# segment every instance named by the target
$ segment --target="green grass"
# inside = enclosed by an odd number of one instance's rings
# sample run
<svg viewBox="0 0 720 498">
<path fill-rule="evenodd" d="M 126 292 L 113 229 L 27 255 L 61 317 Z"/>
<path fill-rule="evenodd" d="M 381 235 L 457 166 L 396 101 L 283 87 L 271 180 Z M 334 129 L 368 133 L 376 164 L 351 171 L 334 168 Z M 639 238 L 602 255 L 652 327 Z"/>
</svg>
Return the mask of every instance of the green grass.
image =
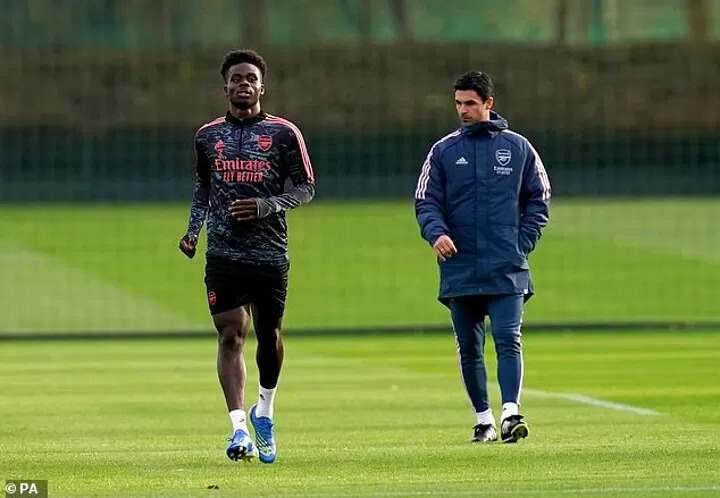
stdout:
<svg viewBox="0 0 720 498">
<path fill-rule="evenodd" d="M 720 443 L 720 343 L 718 331 L 683 333 L 621 333 L 525 334 L 526 371 L 523 410 L 531 425 L 531 437 L 517 445 L 472 445 L 465 443 L 474 420 L 457 372 L 452 335 L 423 335 L 317 338 L 292 336 L 287 339 L 287 358 L 275 408 L 280 459 L 275 465 L 235 464 L 224 457 L 225 437 L 230 428 L 215 373 L 213 340 L 5 343 L 0 350 L 2 434 L 0 438 L 0 479 L 26 478 L 49 479 L 51 496 L 422 496 L 558 496 L 707 496 L 720 494 L 717 453 Z M 567 399 L 571 394 L 622 404 L 622 409 L 612 409 Z M 256 369 L 250 364 L 249 400 L 255 400 Z M 629 406 L 657 411 L 659 415 L 640 415 L 627 411 Z M 498 409 L 498 395 L 493 391 L 493 408 Z"/>
<path fill-rule="evenodd" d="M 4 277 L 0 282 L 0 302 L 4 303 L 0 332 L 205 329 L 209 324 L 203 284 L 203 255 L 189 262 L 176 249 L 177 240 L 186 227 L 187 205 L 144 205 L 0 206 L 0 261 Z M 537 291 L 526 312 L 527 324 L 554 321 L 711 320 L 720 318 L 715 295 L 720 281 L 720 229 L 720 199 L 682 199 L 615 201 L 560 200 L 553 205 L 551 223 L 531 259 Z M 419 237 L 410 202 L 315 203 L 290 213 L 291 285 L 286 326 L 290 328 L 320 327 L 334 329 L 364 326 L 446 324 L 446 310 L 436 302 L 437 271 L 431 250 Z"/>
</svg>

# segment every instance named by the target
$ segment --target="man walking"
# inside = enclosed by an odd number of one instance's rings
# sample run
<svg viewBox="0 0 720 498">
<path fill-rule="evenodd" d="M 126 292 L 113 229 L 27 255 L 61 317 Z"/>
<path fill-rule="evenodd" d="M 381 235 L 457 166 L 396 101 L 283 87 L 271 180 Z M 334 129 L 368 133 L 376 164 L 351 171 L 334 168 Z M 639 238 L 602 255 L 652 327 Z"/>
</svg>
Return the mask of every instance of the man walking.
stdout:
<svg viewBox="0 0 720 498">
<path fill-rule="evenodd" d="M 248 460 L 257 455 L 262 463 L 274 463 L 277 452 L 274 433 L 274 399 L 284 356 L 282 325 L 287 293 L 289 269 L 286 212 L 310 202 L 315 195 L 314 174 L 301 131 L 291 121 L 263 112 L 259 98 L 264 94 L 267 64 L 261 55 L 251 50 L 236 50 L 227 54 L 220 68 L 229 109 L 227 114 L 200 127 L 195 138 L 197 172 L 187 231 L 179 243 L 180 250 L 190 258 L 194 257 L 201 229 L 206 219 L 208 244 L 205 271 L 208 304 L 218 336 L 217 369 L 233 429 L 226 455 L 234 461 Z M 252 319 L 257 340 L 256 359 L 259 371 L 258 402 L 245 411 L 246 366 L 243 354 Z M 255 429 L 255 442 L 251 441 L 246 417 Z M 288 178 L 293 186 L 285 188 Z"/>
<path fill-rule="evenodd" d="M 528 436 L 528 426 L 519 410 L 523 373 L 521 326 L 524 304 L 533 294 L 527 255 L 534 249 L 549 218 L 550 183 L 541 159 L 527 139 L 509 130 L 507 121 L 493 111 L 493 83 L 488 74 L 471 70 L 458 78 L 454 85 L 456 110 L 463 126 L 433 144 L 422 167 L 415 194 L 415 210 L 422 237 L 433 247 L 440 267 L 440 283 L 439 300 L 449 308 L 460 357 L 461 376 L 477 417 L 471 442 L 496 442 L 498 435 L 487 392 L 487 376 L 484 362 L 485 318 L 490 318 L 498 363 L 497 376 L 502 396 L 501 437 L 503 442 L 513 443 Z"/>
</svg>

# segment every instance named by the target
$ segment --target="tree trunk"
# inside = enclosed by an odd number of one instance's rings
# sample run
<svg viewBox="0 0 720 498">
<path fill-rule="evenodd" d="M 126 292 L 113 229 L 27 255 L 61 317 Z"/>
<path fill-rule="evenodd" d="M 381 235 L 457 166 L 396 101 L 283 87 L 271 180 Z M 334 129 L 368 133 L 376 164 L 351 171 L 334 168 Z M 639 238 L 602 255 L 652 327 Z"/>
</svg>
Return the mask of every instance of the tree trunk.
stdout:
<svg viewBox="0 0 720 498">
<path fill-rule="evenodd" d="M 242 14 L 243 42 L 249 48 L 258 48 L 264 42 L 266 15 L 267 0 L 243 0 L 242 5 Z"/>
<path fill-rule="evenodd" d="M 390 6 L 395 26 L 396 32 L 398 35 L 398 39 L 403 42 L 411 42 L 413 39 L 413 32 L 412 25 L 408 9 L 408 5 L 406 0 L 390 0 Z"/>
<path fill-rule="evenodd" d="M 567 41 L 567 30 L 568 8 L 568 0 L 556 0 L 556 42 L 560 45 L 565 45 Z"/>
<path fill-rule="evenodd" d="M 363 43 L 370 43 L 372 40 L 372 0 L 360 0 L 360 13 L 358 21 L 359 23 L 360 38 Z"/>
<path fill-rule="evenodd" d="M 708 40 L 708 18 L 709 14 L 708 9 L 708 4 L 707 0 L 686 0 L 686 16 L 688 27 L 688 40 L 691 42 L 704 42 Z"/>
</svg>

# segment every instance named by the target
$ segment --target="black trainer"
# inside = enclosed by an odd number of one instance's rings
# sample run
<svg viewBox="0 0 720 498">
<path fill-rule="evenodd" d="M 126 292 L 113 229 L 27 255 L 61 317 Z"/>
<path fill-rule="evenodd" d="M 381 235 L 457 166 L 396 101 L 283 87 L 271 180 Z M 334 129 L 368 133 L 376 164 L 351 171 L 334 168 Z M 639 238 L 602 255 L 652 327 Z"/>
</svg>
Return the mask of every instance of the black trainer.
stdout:
<svg viewBox="0 0 720 498">
<path fill-rule="evenodd" d="M 492 442 L 497 441 L 498 438 L 496 429 L 494 425 L 490 424 L 478 424 L 473 427 L 473 435 L 470 440 L 470 442 L 477 443 L 481 443 Z"/>
<path fill-rule="evenodd" d="M 503 443 L 515 443 L 519 440 L 528 436 L 529 430 L 527 423 L 523 420 L 523 416 L 518 414 L 519 415 L 512 415 L 501 421 L 501 439 Z"/>
</svg>

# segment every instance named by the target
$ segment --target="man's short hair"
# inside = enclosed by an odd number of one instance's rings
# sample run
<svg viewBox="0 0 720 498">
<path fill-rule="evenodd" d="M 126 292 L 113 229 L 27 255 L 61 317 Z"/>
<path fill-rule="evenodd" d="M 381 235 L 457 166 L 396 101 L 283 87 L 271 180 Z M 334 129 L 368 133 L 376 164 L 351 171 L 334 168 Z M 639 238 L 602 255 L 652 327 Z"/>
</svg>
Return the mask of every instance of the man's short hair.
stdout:
<svg viewBox="0 0 720 498">
<path fill-rule="evenodd" d="M 262 56 L 254 50 L 246 49 L 236 50 L 227 53 L 223 61 L 220 71 L 224 81 L 227 81 L 227 75 L 231 67 L 243 63 L 248 63 L 257 67 L 261 74 L 263 80 L 264 80 L 267 72 L 267 64 Z"/>
<path fill-rule="evenodd" d="M 477 70 L 473 70 L 465 73 L 458 77 L 454 84 L 454 89 L 463 91 L 474 90 L 482 100 L 484 102 L 493 97 L 494 87 L 491 77 L 486 73 Z"/>
</svg>

